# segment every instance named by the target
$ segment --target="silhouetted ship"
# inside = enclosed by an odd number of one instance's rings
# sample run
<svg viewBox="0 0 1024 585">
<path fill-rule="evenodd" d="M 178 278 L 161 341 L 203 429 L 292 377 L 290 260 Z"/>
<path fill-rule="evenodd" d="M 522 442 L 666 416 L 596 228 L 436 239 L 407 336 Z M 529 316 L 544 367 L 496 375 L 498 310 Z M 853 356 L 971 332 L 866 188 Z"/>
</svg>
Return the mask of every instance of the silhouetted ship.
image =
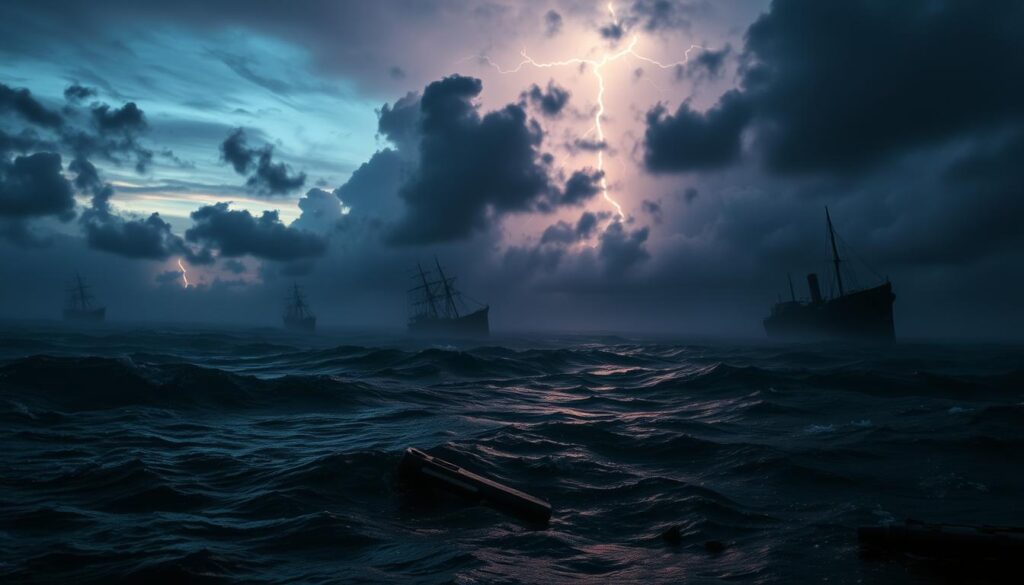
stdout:
<svg viewBox="0 0 1024 585">
<path fill-rule="evenodd" d="M 307 304 L 300 288 L 294 284 L 292 294 L 289 299 L 283 317 L 283 322 L 286 329 L 299 331 L 310 332 L 314 331 L 316 326 L 316 318 Z"/>
<path fill-rule="evenodd" d="M 85 323 L 98 323 L 104 321 L 106 308 L 94 306 L 93 297 L 89 291 L 91 287 L 85 284 L 81 276 L 76 274 L 75 280 L 68 289 L 68 300 L 63 312 L 64 321 L 69 321 Z"/>
<path fill-rule="evenodd" d="M 835 283 L 838 295 L 828 299 L 823 299 L 817 275 L 813 273 L 807 275 L 810 295 L 809 302 L 797 301 L 791 278 L 789 282 L 791 301 L 777 303 L 772 309 L 771 315 L 763 321 L 767 335 L 772 338 L 823 338 L 877 340 L 890 340 L 894 339 L 893 303 L 895 299 L 890 281 L 886 278 L 883 283 L 870 288 L 847 290 L 844 284 L 843 274 L 836 234 L 827 207 L 826 217 Z"/>
<path fill-rule="evenodd" d="M 454 286 L 455 278 L 447 278 L 436 258 L 437 280 L 431 280 L 429 274 L 418 263 L 418 285 L 408 291 L 410 295 L 411 314 L 408 326 L 410 332 L 431 335 L 457 337 L 480 337 L 489 335 L 488 306 L 472 301 L 480 307 L 470 311 L 461 293 Z"/>
</svg>

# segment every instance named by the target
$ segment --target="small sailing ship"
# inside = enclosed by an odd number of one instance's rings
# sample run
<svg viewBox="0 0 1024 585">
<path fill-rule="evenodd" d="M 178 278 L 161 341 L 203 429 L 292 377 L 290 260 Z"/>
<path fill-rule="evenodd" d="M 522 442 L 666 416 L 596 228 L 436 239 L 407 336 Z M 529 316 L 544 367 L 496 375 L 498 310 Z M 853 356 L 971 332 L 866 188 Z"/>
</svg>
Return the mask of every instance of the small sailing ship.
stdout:
<svg viewBox="0 0 1024 585">
<path fill-rule="evenodd" d="M 68 321 L 86 323 L 99 323 L 105 321 L 106 308 L 94 305 L 94 298 L 90 291 L 91 287 L 85 283 L 80 275 L 76 274 L 75 278 L 68 290 L 68 298 L 63 313 L 63 320 Z"/>
<path fill-rule="evenodd" d="M 292 294 L 289 298 L 283 317 L 283 322 L 286 329 L 298 331 L 311 332 L 315 330 L 316 324 L 316 317 L 311 311 L 299 286 L 294 284 Z"/>
<path fill-rule="evenodd" d="M 791 278 L 789 284 L 791 300 L 778 302 L 764 321 L 765 331 L 770 338 L 791 339 L 798 338 L 880 340 L 894 340 L 893 304 L 895 299 L 891 284 L 886 277 L 882 283 L 867 288 L 847 287 L 851 284 L 849 274 L 846 281 L 841 266 L 844 261 L 840 256 L 836 233 L 827 206 L 826 220 L 836 295 L 827 299 L 823 297 L 817 274 L 813 273 L 807 275 L 810 298 L 809 302 L 797 300 Z"/>
<path fill-rule="evenodd" d="M 475 308 L 466 303 L 468 298 L 455 288 L 455 278 L 446 276 L 436 257 L 435 262 L 437 273 L 436 278 L 417 264 L 418 274 L 414 276 L 419 285 L 409 289 L 411 314 L 408 324 L 409 331 L 413 333 L 449 337 L 484 337 L 489 335 L 489 306 L 471 300 Z"/>
</svg>

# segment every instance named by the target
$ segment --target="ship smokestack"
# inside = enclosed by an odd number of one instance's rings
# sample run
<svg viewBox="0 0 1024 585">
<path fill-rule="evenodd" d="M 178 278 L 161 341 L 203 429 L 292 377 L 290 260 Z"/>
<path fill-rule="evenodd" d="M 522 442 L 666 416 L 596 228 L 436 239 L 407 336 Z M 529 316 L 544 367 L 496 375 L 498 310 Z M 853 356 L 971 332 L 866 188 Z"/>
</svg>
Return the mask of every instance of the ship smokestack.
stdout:
<svg viewBox="0 0 1024 585">
<path fill-rule="evenodd" d="M 807 275 L 808 286 L 809 286 L 811 297 L 813 303 L 817 304 L 822 302 L 822 298 L 817 275 L 814 272 Z"/>
</svg>

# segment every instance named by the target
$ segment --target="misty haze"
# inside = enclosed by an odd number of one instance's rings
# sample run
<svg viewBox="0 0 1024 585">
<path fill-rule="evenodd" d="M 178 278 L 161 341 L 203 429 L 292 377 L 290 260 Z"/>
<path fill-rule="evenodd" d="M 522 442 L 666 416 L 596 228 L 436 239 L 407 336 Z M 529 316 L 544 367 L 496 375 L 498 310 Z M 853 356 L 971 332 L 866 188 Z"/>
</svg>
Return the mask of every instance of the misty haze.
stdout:
<svg viewBox="0 0 1024 585">
<path fill-rule="evenodd" d="M 301 2 L 12 0 L 0 6 L 0 443 L 0 581 L 15 583 L 637 583 L 1004 583 L 1024 545 L 1024 474 L 1019 461 L 1024 420 L 1024 4 L 1011 1 L 622 0 Z"/>
</svg>

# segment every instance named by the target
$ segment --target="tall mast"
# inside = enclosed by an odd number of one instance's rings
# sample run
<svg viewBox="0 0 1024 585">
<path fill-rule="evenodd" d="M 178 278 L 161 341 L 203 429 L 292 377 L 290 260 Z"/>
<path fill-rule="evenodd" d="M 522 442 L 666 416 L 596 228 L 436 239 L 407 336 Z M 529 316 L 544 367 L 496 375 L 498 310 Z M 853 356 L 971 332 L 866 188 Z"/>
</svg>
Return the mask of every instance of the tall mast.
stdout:
<svg viewBox="0 0 1024 585">
<path fill-rule="evenodd" d="M 436 318 L 438 315 L 437 308 L 436 308 L 434 295 L 426 278 L 426 276 L 419 262 L 417 262 L 417 266 L 430 311 L 431 315 Z"/>
<path fill-rule="evenodd" d="M 787 276 L 789 287 L 791 294 L 791 301 L 795 302 L 796 301 L 795 297 L 795 293 L 790 273 L 787 273 Z"/>
<path fill-rule="evenodd" d="M 845 296 L 840 266 L 841 261 L 838 252 L 835 239 L 835 235 L 828 208 L 826 205 L 826 216 L 832 251 L 834 267 L 839 291 L 839 296 Z"/>
<path fill-rule="evenodd" d="M 292 297 L 287 307 L 286 312 L 287 315 L 293 318 L 305 318 L 310 314 L 300 287 L 298 287 L 297 283 L 293 283 Z"/>
<path fill-rule="evenodd" d="M 445 276 L 436 256 L 435 257 L 435 263 L 442 283 L 444 288 L 446 299 L 446 307 L 449 313 L 449 316 L 453 315 L 457 318 L 459 314 L 450 289 L 448 280 Z"/>
<path fill-rule="evenodd" d="M 76 273 L 76 285 L 73 296 L 73 304 L 77 301 L 78 309 L 85 310 L 87 307 L 88 299 L 88 295 L 85 284 L 80 275 L 80 273 Z"/>
</svg>

